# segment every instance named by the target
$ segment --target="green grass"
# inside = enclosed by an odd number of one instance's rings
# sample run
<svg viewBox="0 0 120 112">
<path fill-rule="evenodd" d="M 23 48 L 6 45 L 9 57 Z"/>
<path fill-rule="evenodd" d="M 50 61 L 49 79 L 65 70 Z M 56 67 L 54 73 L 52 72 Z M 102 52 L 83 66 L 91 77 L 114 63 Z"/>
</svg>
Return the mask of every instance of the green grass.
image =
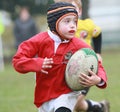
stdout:
<svg viewBox="0 0 120 112">
<path fill-rule="evenodd" d="M 33 104 L 34 88 L 35 82 L 33 73 L 28 74 L 24 75 L 20 75 L 19 73 L 15 72 L 11 65 L 6 65 L 5 70 L 4 72 L 0 72 L 0 112 L 37 112 L 37 110 L 35 106 Z"/>
<path fill-rule="evenodd" d="M 30 73 L 25 75 L 22 75 L 16 72 L 12 67 L 11 63 L 5 65 L 5 71 L 1 72 L 0 73 L 0 112 L 37 112 L 37 110 L 33 103 L 34 91 L 35 82 L 34 77 L 34 73 Z M 103 64 L 106 70 L 108 78 L 108 87 L 105 89 L 99 89 L 95 87 L 92 87 L 91 90 L 88 95 L 87 98 L 98 101 L 105 99 L 109 100 L 111 105 L 111 109 L 110 107 L 111 112 L 119 112 L 119 97 L 120 91 L 119 87 L 120 83 L 119 79 L 120 67 L 120 49 L 118 50 L 112 49 L 114 50 L 104 50 L 103 53 L 102 58 L 103 56 Z"/>
</svg>

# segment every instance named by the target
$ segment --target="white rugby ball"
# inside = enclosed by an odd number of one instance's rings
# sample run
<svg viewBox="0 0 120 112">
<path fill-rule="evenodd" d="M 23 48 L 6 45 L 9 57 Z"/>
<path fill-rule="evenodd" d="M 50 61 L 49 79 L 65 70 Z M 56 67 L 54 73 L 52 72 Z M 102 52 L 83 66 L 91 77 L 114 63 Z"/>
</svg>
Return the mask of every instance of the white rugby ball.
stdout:
<svg viewBox="0 0 120 112">
<path fill-rule="evenodd" d="M 78 76 L 82 73 L 87 74 L 85 75 L 89 75 L 89 74 L 88 70 L 92 70 L 95 73 L 97 73 L 98 69 L 98 59 L 96 53 L 94 52 L 95 51 L 89 48 L 84 48 L 82 49 L 81 49 L 77 51 L 72 55 L 67 64 L 65 74 L 65 79 L 67 84 L 71 89 L 76 91 L 80 90 L 84 88 L 82 85 L 80 85 Z"/>
</svg>

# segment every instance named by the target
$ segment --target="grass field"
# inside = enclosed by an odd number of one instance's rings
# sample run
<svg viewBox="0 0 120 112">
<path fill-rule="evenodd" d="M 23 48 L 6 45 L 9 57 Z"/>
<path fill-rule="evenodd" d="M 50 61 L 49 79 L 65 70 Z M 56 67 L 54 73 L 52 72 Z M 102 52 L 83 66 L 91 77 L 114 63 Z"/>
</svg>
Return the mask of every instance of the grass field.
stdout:
<svg viewBox="0 0 120 112">
<path fill-rule="evenodd" d="M 5 71 L 1 72 L 0 73 L 0 112 L 37 112 L 37 110 L 33 103 L 34 89 L 35 82 L 34 77 L 34 73 L 30 73 L 25 75 L 21 75 L 15 71 L 12 67 L 11 63 L 7 63 L 6 65 L 5 63 Z M 120 83 L 119 79 L 120 71 L 120 49 L 118 50 L 112 49 L 114 50 L 104 50 L 103 53 L 103 63 L 105 68 L 107 72 L 108 78 L 108 87 L 105 89 L 99 89 L 95 87 L 92 88 L 87 97 L 88 98 L 98 101 L 105 99 L 110 101 L 111 106 L 110 110 L 112 110 L 109 112 L 119 112 L 119 107 L 120 105 L 119 100 L 120 88 L 119 90 Z"/>
</svg>

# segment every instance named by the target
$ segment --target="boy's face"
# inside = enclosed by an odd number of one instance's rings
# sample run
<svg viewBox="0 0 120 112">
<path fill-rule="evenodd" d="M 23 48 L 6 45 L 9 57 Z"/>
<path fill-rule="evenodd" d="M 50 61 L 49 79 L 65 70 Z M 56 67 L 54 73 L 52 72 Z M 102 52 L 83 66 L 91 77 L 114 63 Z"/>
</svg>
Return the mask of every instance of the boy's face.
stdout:
<svg viewBox="0 0 120 112">
<path fill-rule="evenodd" d="M 70 39 L 74 37 L 75 36 L 75 32 L 77 27 L 77 20 L 78 20 L 77 16 L 73 15 L 70 15 L 63 17 L 58 24 L 58 30 L 59 34 L 66 38 L 66 39 Z"/>
</svg>

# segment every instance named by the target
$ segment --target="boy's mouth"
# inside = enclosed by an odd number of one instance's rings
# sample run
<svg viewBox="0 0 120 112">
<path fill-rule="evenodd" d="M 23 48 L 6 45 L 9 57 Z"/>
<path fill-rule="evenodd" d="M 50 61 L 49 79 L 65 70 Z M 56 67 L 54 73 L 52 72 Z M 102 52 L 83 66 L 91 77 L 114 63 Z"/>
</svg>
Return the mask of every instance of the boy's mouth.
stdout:
<svg viewBox="0 0 120 112">
<path fill-rule="evenodd" d="M 75 33 L 75 30 L 70 30 L 69 33 Z"/>
</svg>

